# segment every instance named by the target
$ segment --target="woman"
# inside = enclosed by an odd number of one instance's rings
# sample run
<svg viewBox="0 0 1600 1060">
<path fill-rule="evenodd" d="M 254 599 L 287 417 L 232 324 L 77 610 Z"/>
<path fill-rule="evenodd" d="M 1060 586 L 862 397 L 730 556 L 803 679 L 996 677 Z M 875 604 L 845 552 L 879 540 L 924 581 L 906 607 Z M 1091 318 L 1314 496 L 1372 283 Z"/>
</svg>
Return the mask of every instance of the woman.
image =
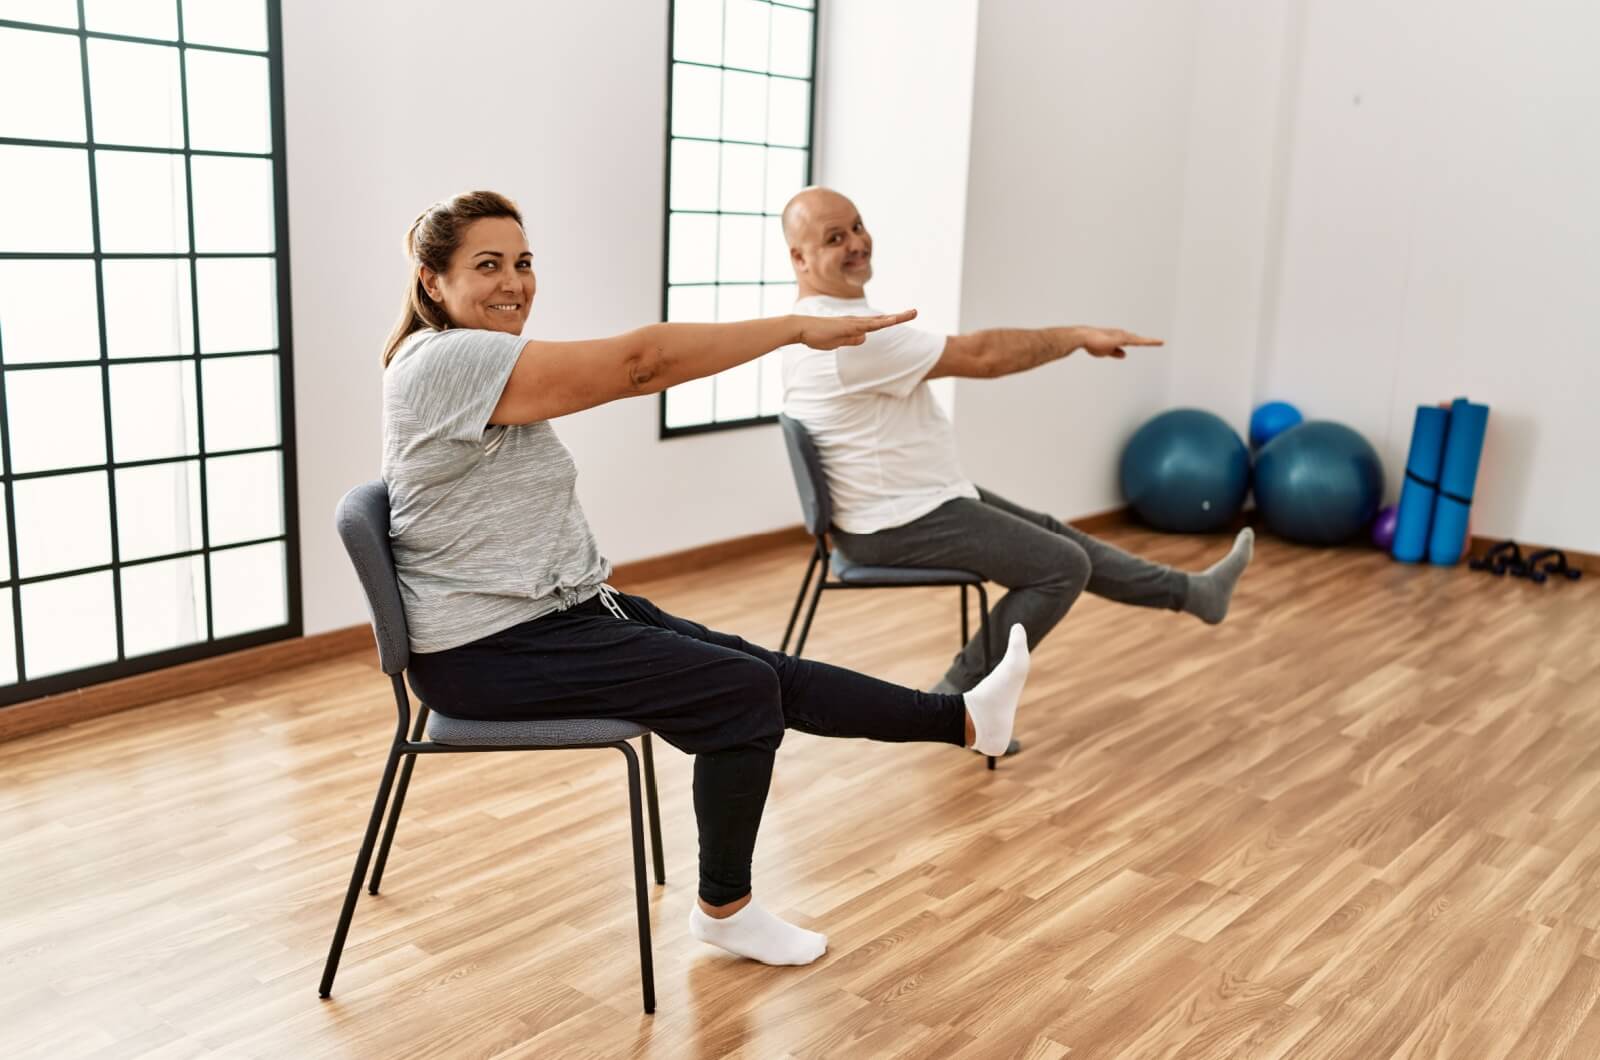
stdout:
<svg viewBox="0 0 1600 1060">
<path fill-rule="evenodd" d="M 441 715 L 477 719 L 609 717 L 632 719 L 694 757 L 694 802 L 699 831 L 699 897 L 689 924 L 696 938 L 767 964 L 806 964 L 823 954 L 827 939 L 773 916 L 751 901 L 751 859 L 777 748 L 787 727 L 823 735 L 898 741 L 943 741 L 999 755 L 1007 746 L 1029 659 L 1019 626 L 996 673 L 964 696 L 924 694 L 820 663 L 781 655 L 677 617 L 605 584 L 608 572 L 575 495 L 575 465 L 547 421 L 556 417 L 710 375 L 796 341 L 824 350 L 860 343 L 868 332 L 910 319 L 915 313 L 865 318 L 786 317 L 729 324 L 655 324 L 612 338 L 572 342 L 525 341 L 520 336 L 536 289 L 530 254 L 516 205 L 498 194 L 465 193 L 425 210 L 405 237 L 413 267 L 403 314 L 384 352 L 384 475 L 391 502 L 391 538 L 411 639 L 410 681 L 420 699 Z"/>
</svg>

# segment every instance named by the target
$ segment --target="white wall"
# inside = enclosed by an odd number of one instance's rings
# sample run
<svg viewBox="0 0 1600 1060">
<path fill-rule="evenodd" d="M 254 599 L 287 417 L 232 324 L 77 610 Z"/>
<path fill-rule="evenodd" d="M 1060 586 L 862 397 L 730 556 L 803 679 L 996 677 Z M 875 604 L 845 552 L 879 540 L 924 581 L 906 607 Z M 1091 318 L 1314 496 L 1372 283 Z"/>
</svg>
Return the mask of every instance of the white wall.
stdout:
<svg viewBox="0 0 1600 1060">
<path fill-rule="evenodd" d="M 1080 323 L 1121 326 L 1156 335 L 1169 335 L 1177 317 L 1176 277 L 1183 207 L 1194 25 L 1192 8 L 1150 0 L 1105 5 L 1082 0 L 1005 0 L 980 6 L 963 276 L 962 329 Z M 1139 422 L 1166 404 L 1170 351 L 1146 351 L 1122 361 L 1092 361 L 1081 354 L 1020 376 L 958 383 L 956 425 L 965 469 L 977 482 L 1030 506 L 1068 517 L 1119 506 L 1116 466 L 1123 443 Z"/>
<path fill-rule="evenodd" d="M 328 4 L 287 0 L 283 12 L 298 461 L 305 630 L 312 634 L 366 620 L 356 583 L 332 530 L 333 506 L 348 487 L 377 475 L 380 456 L 380 351 L 399 308 L 407 273 L 400 247 L 403 232 L 422 206 L 463 189 L 488 186 L 516 198 L 525 214 L 540 284 L 528 335 L 565 339 L 616 333 L 660 318 L 667 5 L 618 0 L 484 7 L 476 18 L 416 0 Z M 606 555 L 619 562 L 793 524 L 800 513 L 775 427 L 658 442 L 658 399 L 651 396 L 580 414 L 556 425 L 581 466 L 580 495 Z"/>
<path fill-rule="evenodd" d="M 874 238 L 874 278 L 868 295 L 880 309 L 918 308 L 920 328 L 948 333 L 960 331 L 961 276 L 978 0 L 928 0 L 909 9 L 903 0 L 846 0 L 825 5 L 819 42 L 818 121 L 814 179 L 853 198 Z"/>
<path fill-rule="evenodd" d="M 1312 0 L 1308 6 L 1288 161 L 1280 288 L 1257 396 L 1292 400 L 1311 416 L 1341 420 L 1361 430 L 1384 454 L 1391 498 L 1398 491 L 1415 406 L 1467 394 L 1492 407 L 1474 514 L 1475 533 L 1600 550 L 1600 478 L 1587 463 L 1600 446 L 1600 418 L 1593 413 L 1600 320 L 1593 310 L 1600 285 L 1600 123 L 1600 71 L 1592 45 L 1600 36 L 1600 8 L 1575 0 L 1543 0 L 1514 6 L 1423 0 L 1397 5 L 1368 0 Z"/>
</svg>

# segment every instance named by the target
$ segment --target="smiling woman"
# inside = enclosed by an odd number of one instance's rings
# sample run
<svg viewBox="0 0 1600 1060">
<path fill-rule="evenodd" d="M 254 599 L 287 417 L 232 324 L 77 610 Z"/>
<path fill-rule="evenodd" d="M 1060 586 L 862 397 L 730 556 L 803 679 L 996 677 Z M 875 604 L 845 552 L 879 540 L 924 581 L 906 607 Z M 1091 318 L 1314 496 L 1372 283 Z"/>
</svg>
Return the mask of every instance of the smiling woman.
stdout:
<svg viewBox="0 0 1600 1060">
<path fill-rule="evenodd" d="M 700 839 L 700 900 L 690 919 L 695 938 L 768 964 L 806 964 L 824 952 L 825 937 L 783 921 L 751 902 L 751 861 L 777 748 L 787 727 L 830 736 L 972 745 L 991 755 L 1006 749 L 1028 662 L 1020 632 L 996 672 L 964 696 L 928 694 L 769 650 L 672 615 L 604 583 L 610 573 L 577 498 L 575 463 L 548 421 L 561 415 L 712 375 L 796 342 L 822 350 L 861 344 L 868 333 L 909 320 L 914 312 L 868 317 L 780 317 L 714 324 L 656 323 L 610 338 L 568 342 L 525 340 L 521 335 L 535 290 L 531 259 L 517 206 L 496 193 L 477 190 L 431 206 L 413 224 L 405 242 L 415 268 L 401 318 L 385 350 L 383 475 L 390 505 L 390 536 L 411 649 L 408 676 L 420 700 L 442 717 L 508 721 L 582 717 L 631 719 L 695 758 L 694 799 Z"/>
</svg>

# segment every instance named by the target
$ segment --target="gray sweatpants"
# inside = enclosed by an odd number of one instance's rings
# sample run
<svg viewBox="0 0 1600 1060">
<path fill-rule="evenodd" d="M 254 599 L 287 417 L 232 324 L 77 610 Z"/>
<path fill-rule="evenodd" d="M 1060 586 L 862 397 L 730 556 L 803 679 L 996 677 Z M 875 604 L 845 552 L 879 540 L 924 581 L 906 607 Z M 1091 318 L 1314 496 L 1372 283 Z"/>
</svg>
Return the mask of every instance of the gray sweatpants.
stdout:
<svg viewBox="0 0 1600 1060">
<path fill-rule="evenodd" d="M 1010 590 L 993 607 L 988 628 L 994 660 L 1002 656 L 1010 627 L 1021 622 L 1033 647 L 1064 617 L 1082 591 L 1130 605 L 1181 610 L 1187 594 L 1187 573 L 1141 559 L 1045 515 L 1023 508 L 979 487 L 980 499 L 958 498 L 905 525 L 863 535 L 834 531 L 832 537 L 839 552 L 857 564 L 943 567 L 970 570 Z M 977 634 L 954 659 L 939 689 L 966 692 L 984 676 L 984 650 Z"/>
</svg>

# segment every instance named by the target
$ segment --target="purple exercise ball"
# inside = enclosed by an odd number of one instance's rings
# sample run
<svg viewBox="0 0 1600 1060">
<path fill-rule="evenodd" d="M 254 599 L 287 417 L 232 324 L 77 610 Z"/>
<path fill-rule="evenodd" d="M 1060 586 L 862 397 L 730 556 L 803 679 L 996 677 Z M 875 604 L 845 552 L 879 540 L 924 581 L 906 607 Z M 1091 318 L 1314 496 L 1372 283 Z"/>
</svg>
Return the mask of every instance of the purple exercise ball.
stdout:
<svg viewBox="0 0 1600 1060">
<path fill-rule="evenodd" d="M 1398 509 L 1396 505 L 1386 505 L 1380 509 L 1374 521 L 1371 531 L 1371 539 L 1374 545 L 1386 552 L 1390 551 L 1393 545 L 1396 530 Z"/>
</svg>

